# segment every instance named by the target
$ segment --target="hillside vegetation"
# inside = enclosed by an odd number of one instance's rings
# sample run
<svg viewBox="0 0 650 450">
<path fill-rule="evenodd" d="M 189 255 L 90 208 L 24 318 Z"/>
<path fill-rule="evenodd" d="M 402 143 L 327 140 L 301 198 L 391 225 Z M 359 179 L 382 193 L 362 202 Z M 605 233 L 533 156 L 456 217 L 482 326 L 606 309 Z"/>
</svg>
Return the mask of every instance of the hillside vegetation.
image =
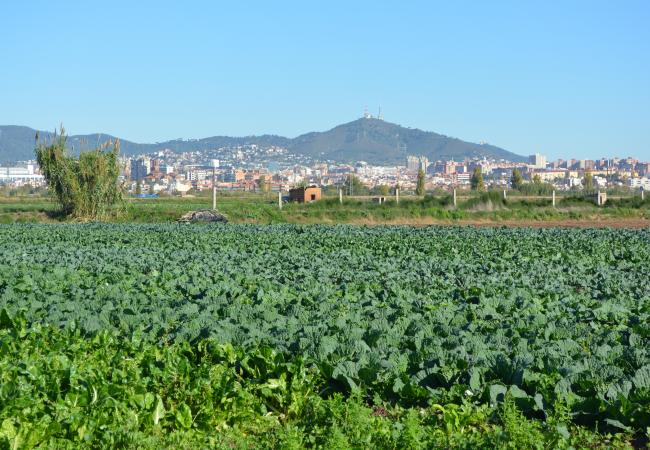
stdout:
<svg viewBox="0 0 650 450">
<path fill-rule="evenodd" d="M 436 133 L 409 128 L 376 119 L 359 119 L 323 132 L 311 132 L 292 138 L 270 135 L 238 137 L 216 136 L 199 139 L 180 139 L 156 143 L 136 143 L 120 138 L 122 154 L 131 155 L 147 153 L 170 149 L 176 152 L 195 151 L 252 144 L 263 146 L 278 146 L 287 148 L 295 154 L 309 156 L 318 160 L 336 160 L 342 162 L 364 161 L 375 164 L 403 164 L 407 154 L 425 155 L 432 161 L 443 158 L 461 160 L 466 157 L 482 156 L 507 159 L 513 161 L 523 161 L 524 157 L 495 146 L 475 144 Z M 27 127 L 11 126 L 0 126 L 0 161 L 24 160 L 33 159 L 35 130 Z M 69 136 L 68 145 L 76 150 L 92 148 L 118 139 L 106 134 L 92 134 Z M 40 134 L 43 139 L 53 138 L 55 134 L 41 131 Z"/>
</svg>

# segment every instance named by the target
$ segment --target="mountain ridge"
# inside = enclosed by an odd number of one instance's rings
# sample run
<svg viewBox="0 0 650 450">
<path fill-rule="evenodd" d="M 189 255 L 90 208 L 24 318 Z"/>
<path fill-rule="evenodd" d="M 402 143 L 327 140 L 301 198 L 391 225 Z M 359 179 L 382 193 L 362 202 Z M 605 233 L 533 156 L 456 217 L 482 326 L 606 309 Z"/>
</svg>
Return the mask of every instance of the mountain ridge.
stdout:
<svg viewBox="0 0 650 450">
<path fill-rule="evenodd" d="M 515 161 L 524 161 L 525 157 L 493 145 L 472 143 L 433 132 L 405 127 L 376 118 L 361 118 L 323 131 L 310 132 L 291 138 L 269 134 L 239 137 L 227 136 L 216 136 L 187 140 L 180 139 L 154 143 L 137 143 L 120 138 L 121 152 L 128 156 L 170 149 L 176 152 L 192 151 L 214 148 L 252 144 L 284 147 L 295 154 L 305 155 L 317 160 L 331 160 L 339 162 L 365 161 L 372 164 L 401 164 L 408 155 L 424 155 L 432 161 L 443 159 L 460 159 L 475 157 L 485 157 Z M 33 159 L 36 130 L 25 126 L 7 125 L 0 127 L 0 163 L 14 161 Z M 117 137 L 106 134 L 93 133 L 84 135 L 70 135 L 67 140 L 68 146 L 76 152 L 80 149 L 90 149 Z M 51 139 L 55 133 L 38 130 L 41 140 Z"/>
</svg>

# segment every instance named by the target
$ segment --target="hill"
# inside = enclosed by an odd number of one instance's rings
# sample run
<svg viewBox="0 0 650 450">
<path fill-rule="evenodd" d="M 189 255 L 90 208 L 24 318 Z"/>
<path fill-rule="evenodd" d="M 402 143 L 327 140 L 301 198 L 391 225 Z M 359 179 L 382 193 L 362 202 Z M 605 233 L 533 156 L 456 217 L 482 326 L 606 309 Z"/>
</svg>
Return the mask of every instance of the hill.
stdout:
<svg viewBox="0 0 650 450">
<path fill-rule="evenodd" d="M 274 145 L 288 148 L 292 153 L 309 156 L 315 159 L 345 162 L 366 161 L 373 164 L 391 164 L 402 163 L 409 154 L 424 155 L 433 160 L 453 158 L 459 160 L 469 157 L 485 157 L 515 161 L 525 160 L 522 156 L 492 145 L 471 143 L 432 132 L 409 128 L 381 120 L 370 118 L 362 118 L 336 127 L 328 131 L 307 133 L 292 139 L 274 135 L 238 137 L 217 136 L 200 139 L 184 140 L 174 140 L 152 144 L 138 143 L 120 139 L 122 154 L 133 155 L 168 149 L 179 152 L 249 144 L 264 146 Z M 37 131 L 31 128 L 22 126 L 0 126 L 0 163 L 34 158 L 34 138 Z M 89 149 L 116 137 L 104 134 L 70 135 L 68 141 L 70 148 L 77 152 L 81 149 Z M 52 132 L 39 132 L 42 139 L 52 138 Z"/>
<path fill-rule="evenodd" d="M 209 148 L 215 148 L 248 144 L 273 145 L 287 147 L 290 140 L 282 137 L 269 135 L 237 137 L 218 136 L 201 139 L 185 140 L 180 139 L 151 144 L 145 143 L 137 143 L 120 138 L 121 152 L 126 155 L 134 155 L 148 153 L 166 149 L 170 149 L 176 152 L 194 151 Z M 0 126 L 0 163 L 32 159 L 34 158 L 35 135 L 38 131 L 41 140 L 46 140 L 53 138 L 53 132 L 40 131 L 24 126 Z M 91 149 L 110 140 L 114 140 L 118 138 L 107 134 L 96 133 L 87 135 L 71 135 L 67 137 L 68 146 L 75 154 L 82 150 Z"/>
<path fill-rule="evenodd" d="M 495 146 L 471 143 L 432 132 L 409 128 L 374 118 L 362 118 L 336 127 L 326 132 L 315 132 L 306 134 L 293 139 L 289 147 L 293 152 L 308 155 L 314 158 L 353 162 L 361 160 L 376 164 L 389 164 L 402 163 L 408 155 L 426 155 L 430 160 L 451 159 L 461 160 L 467 157 L 489 157 L 514 161 L 523 161 L 524 157 Z"/>
</svg>

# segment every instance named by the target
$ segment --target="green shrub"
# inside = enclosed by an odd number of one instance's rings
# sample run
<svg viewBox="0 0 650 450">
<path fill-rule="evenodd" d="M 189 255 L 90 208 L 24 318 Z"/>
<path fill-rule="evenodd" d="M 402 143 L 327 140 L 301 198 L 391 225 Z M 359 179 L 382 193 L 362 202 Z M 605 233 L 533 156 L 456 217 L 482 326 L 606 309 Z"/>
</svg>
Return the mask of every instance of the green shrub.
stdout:
<svg viewBox="0 0 650 450">
<path fill-rule="evenodd" d="M 118 183 L 119 171 L 118 155 L 119 151 L 119 142 L 110 142 L 97 148 L 93 151 L 83 152 L 76 158 L 67 154 L 65 133 L 62 127 L 60 135 L 54 137 L 54 141 L 49 145 L 39 143 L 35 151 L 38 163 L 50 190 L 54 195 L 64 214 L 77 218 L 90 219 L 104 219 L 114 207 L 122 202 L 122 190 Z"/>
</svg>

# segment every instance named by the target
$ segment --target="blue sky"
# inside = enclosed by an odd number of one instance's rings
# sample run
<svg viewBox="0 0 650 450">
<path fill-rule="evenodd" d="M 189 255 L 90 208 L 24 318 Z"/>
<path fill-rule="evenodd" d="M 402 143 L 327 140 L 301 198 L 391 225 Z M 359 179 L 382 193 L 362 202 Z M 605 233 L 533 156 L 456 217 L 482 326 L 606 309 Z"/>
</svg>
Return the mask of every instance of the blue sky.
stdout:
<svg viewBox="0 0 650 450">
<path fill-rule="evenodd" d="M 161 1 L 61 2 L 8 0 L 0 9 L 0 124 L 16 124 L 51 130 L 62 122 L 71 133 L 107 132 L 139 143 L 220 135 L 279 134 L 292 137 L 308 131 L 324 130 L 359 117 L 366 105 L 373 113 L 380 104 L 387 120 L 476 142 L 483 140 L 521 154 L 540 152 L 552 157 L 635 156 L 650 161 L 650 1 L 640 1 L 382 2 L 350 1 L 304 2 L 167 2 Z"/>
</svg>

